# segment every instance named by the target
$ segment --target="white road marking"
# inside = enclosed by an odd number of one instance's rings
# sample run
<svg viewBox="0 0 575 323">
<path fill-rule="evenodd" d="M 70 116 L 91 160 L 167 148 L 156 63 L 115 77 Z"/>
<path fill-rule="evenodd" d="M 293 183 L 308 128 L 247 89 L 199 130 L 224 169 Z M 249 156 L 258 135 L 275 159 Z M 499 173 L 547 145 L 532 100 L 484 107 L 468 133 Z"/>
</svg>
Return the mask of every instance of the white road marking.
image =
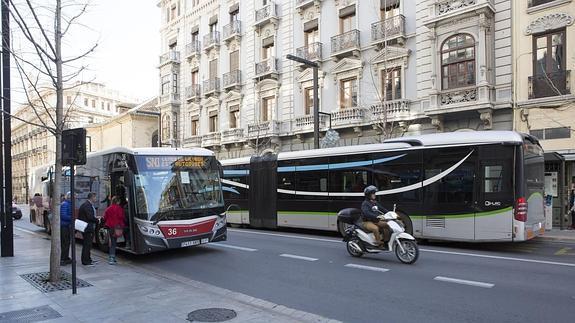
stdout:
<svg viewBox="0 0 575 323">
<path fill-rule="evenodd" d="M 458 252 L 445 251 L 429 249 L 420 249 L 420 251 L 424 252 L 464 256 L 484 258 L 513 261 L 542 264 L 562 266 L 575 267 L 575 263 L 570 263 L 558 262 L 539 260 L 519 258 L 479 254 Z M 341 243 L 341 240 L 320 238 L 304 237 L 295 235 L 279 234 L 272 233 L 258 232 L 248 230 L 228 229 L 228 231 L 249 234 L 272 236 L 295 239 L 318 241 L 336 243 Z"/>
<path fill-rule="evenodd" d="M 281 254 L 280 257 L 283 257 L 295 259 L 309 261 L 315 261 L 319 260 L 317 258 L 313 258 L 309 257 L 295 255 L 289 254 Z"/>
<path fill-rule="evenodd" d="M 522 262 L 544 264 L 562 266 L 575 267 L 575 264 L 571 263 L 556 262 L 530 259 L 518 258 L 498 256 L 494 256 L 488 255 L 467 253 L 457 252 L 445 251 L 426 249 L 420 249 L 420 251 L 443 254 L 455 255 L 475 257 L 492 259 L 503 260 L 515 261 Z"/>
<path fill-rule="evenodd" d="M 226 244 L 219 243 L 216 243 L 208 245 L 210 246 L 221 247 L 238 250 L 250 252 L 254 252 L 259 250 L 257 249 L 249 248 Z"/>
<path fill-rule="evenodd" d="M 385 272 L 389 271 L 389 269 L 378 267 L 367 266 L 355 264 L 346 264 L 345 267 L 360 269 L 372 271 L 381 272 Z"/>
<path fill-rule="evenodd" d="M 446 277 L 438 276 L 434 278 L 434 280 L 446 282 L 454 283 L 472 286 L 486 288 L 491 288 L 495 286 L 494 284 L 481 282 L 466 280 L 452 278 Z"/>
<path fill-rule="evenodd" d="M 14 229 L 18 230 L 31 234 L 35 235 L 39 235 L 38 233 L 30 230 L 26 229 L 16 226 L 14 226 Z"/>
</svg>

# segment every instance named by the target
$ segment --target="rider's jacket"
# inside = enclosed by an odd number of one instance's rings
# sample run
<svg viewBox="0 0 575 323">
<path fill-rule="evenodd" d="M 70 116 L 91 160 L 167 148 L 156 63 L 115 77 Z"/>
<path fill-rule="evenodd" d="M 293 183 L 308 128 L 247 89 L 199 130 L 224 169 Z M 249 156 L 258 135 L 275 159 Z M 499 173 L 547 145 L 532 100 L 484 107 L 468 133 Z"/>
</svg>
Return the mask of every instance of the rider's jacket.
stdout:
<svg viewBox="0 0 575 323">
<path fill-rule="evenodd" d="M 388 210 L 383 207 L 380 203 L 375 200 L 371 200 L 367 198 L 363 201 L 361 208 L 363 221 L 368 221 L 376 223 L 379 222 L 378 216 L 382 214 L 380 213 L 372 210 L 373 206 L 377 206 L 378 210 L 384 214 L 388 212 Z"/>
</svg>

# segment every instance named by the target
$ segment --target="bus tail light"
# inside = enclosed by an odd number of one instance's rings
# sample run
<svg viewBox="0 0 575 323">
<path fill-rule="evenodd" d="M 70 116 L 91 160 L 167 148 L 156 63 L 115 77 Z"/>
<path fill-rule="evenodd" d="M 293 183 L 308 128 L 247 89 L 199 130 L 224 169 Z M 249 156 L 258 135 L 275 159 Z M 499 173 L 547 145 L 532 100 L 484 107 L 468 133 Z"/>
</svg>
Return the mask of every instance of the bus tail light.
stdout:
<svg viewBox="0 0 575 323">
<path fill-rule="evenodd" d="M 517 199 L 515 207 L 515 212 L 514 219 L 518 221 L 525 222 L 527 221 L 527 217 L 528 205 L 526 199 L 523 197 L 521 197 Z"/>
</svg>

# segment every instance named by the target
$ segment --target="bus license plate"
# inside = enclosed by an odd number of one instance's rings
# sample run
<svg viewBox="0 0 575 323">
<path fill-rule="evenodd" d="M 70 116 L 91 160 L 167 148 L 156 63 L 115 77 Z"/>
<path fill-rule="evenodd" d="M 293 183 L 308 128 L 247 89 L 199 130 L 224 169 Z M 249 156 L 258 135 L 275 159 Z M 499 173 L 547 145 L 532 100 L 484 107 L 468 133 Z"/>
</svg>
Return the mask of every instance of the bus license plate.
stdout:
<svg viewBox="0 0 575 323">
<path fill-rule="evenodd" d="M 194 246 L 207 243 L 209 242 L 209 239 L 207 238 L 203 238 L 205 239 L 198 240 L 186 241 L 181 243 L 181 247 L 185 247 Z"/>
</svg>

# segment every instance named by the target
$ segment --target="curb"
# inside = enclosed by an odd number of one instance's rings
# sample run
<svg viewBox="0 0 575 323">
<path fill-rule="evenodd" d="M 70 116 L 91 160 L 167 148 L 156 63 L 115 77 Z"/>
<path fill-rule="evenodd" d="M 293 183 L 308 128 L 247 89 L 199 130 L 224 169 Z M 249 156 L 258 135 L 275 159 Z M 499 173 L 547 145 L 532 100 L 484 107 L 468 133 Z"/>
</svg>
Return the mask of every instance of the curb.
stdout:
<svg viewBox="0 0 575 323">
<path fill-rule="evenodd" d="M 555 236 L 540 236 L 536 238 L 539 241 L 558 242 L 575 243 L 575 237 Z"/>
</svg>

